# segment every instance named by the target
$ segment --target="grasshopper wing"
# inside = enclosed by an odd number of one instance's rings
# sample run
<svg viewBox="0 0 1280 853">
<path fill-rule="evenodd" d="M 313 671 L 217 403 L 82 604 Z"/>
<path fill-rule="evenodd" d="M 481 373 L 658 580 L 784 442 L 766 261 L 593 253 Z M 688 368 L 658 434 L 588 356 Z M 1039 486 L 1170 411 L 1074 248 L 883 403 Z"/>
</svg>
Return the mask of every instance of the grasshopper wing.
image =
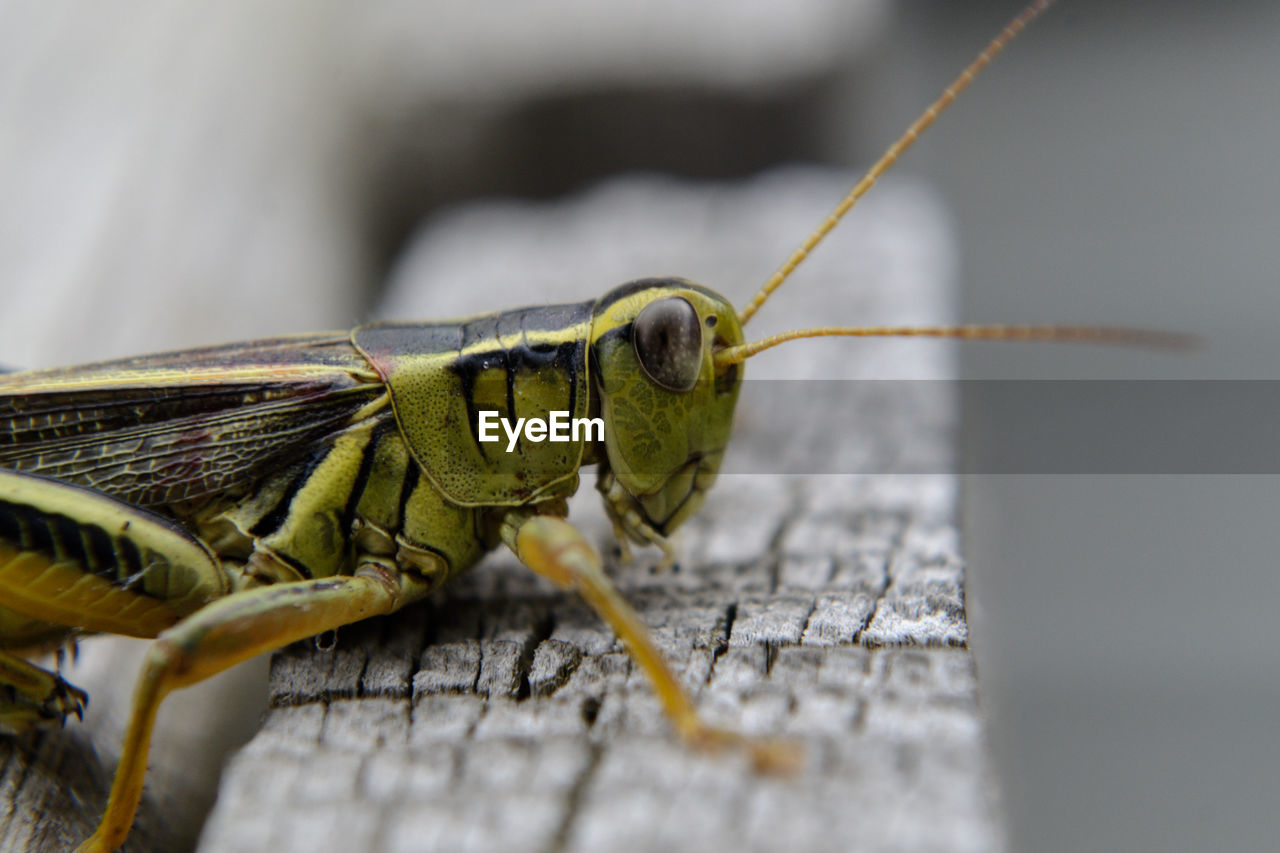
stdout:
<svg viewBox="0 0 1280 853">
<path fill-rule="evenodd" d="M 71 367 L 0 375 L 0 467 L 46 476 L 92 489 L 141 507 L 162 507 L 247 487 L 265 471 L 286 464 L 323 437 L 348 424 L 361 409 L 383 395 L 384 389 L 344 332 L 279 338 Z"/>
</svg>

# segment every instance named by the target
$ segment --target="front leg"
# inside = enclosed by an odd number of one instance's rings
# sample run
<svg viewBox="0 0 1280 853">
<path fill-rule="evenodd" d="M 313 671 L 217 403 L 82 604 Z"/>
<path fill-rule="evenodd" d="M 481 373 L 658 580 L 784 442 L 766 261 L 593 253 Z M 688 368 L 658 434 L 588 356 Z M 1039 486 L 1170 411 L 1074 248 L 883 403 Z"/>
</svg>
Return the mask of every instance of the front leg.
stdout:
<svg viewBox="0 0 1280 853">
<path fill-rule="evenodd" d="M 774 741 L 749 739 L 737 733 L 713 727 L 702 721 L 689 697 L 671 671 L 638 615 L 621 596 L 605 574 L 600 557 L 575 528 L 562 518 L 513 512 L 505 517 L 502 526 L 503 539 L 523 564 L 562 588 L 577 592 L 595 612 L 609 624 L 652 683 L 666 714 L 680 735 L 691 745 L 705 750 L 733 746 L 747 749 L 757 770 L 768 772 L 789 772 L 796 768 L 801 758 L 798 748 L 791 744 Z"/>
<path fill-rule="evenodd" d="M 354 577 L 340 576 L 269 586 L 237 593 L 206 606 L 159 635 L 149 651 L 135 689 L 131 714 L 106 810 L 96 832 L 78 849 L 83 853 L 106 853 L 117 848 L 127 836 L 141 795 L 151 734 L 159 704 L 170 691 L 195 683 L 257 655 L 296 641 L 376 615 L 388 613 L 425 594 L 426 585 L 410 576 L 373 563 L 365 563 Z"/>
</svg>

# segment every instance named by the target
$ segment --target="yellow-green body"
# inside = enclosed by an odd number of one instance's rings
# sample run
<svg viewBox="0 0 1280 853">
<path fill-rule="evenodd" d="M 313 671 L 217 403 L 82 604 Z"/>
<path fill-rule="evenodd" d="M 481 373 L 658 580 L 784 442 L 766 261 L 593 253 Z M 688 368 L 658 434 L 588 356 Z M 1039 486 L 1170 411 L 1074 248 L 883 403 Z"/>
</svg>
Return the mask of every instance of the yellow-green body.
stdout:
<svg viewBox="0 0 1280 853">
<path fill-rule="evenodd" d="M 144 573 L 121 556 L 95 569 L 98 580 L 155 600 L 175 619 L 222 595 L 266 584 L 353 573 L 362 561 L 391 562 L 433 588 L 471 565 L 497 543 L 504 508 L 553 504 L 577 491 L 579 467 L 612 455 L 636 485 L 640 501 L 660 509 L 667 471 L 680 471 L 685 496 L 696 472 L 700 487 L 708 486 L 728 434 L 736 388 L 716 405 L 713 382 L 676 397 L 649 386 L 622 331 L 641 304 L 669 291 L 710 300 L 701 289 L 674 282 L 658 290 L 649 281 L 629 296 L 579 304 L 522 309 L 445 323 L 369 325 L 349 333 L 301 336 L 67 369 L 0 375 L 0 402 L 7 430 L 0 438 L 0 467 L 42 478 L 2 476 L 0 500 L 77 518 L 80 537 L 113 527 L 112 511 L 176 522 L 194 538 L 184 546 L 208 554 L 152 561 Z M 476 441 L 476 413 L 483 408 L 511 417 L 564 410 L 576 417 L 603 413 L 607 449 L 583 441 L 520 443 L 512 450 Z M 105 614 L 57 624 L 36 620 L 10 584 L 0 590 L 0 647 L 26 646 L 83 629 L 154 636 L 153 622 L 117 624 Z M 590 358 L 600 359 L 592 385 Z M 678 429 L 682 421 L 694 424 L 690 435 Z M 64 489 L 43 477 L 82 488 Z"/>
<path fill-rule="evenodd" d="M 503 541 L 534 570 L 582 593 L 610 621 L 650 675 L 682 732 L 705 741 L 719 736 L 701 725 L 639 624 L 599 571 L 599 558 L 562 519 L 583 465 L 598 465 L 597 485 L 620 538 L 668 548 L 665 536 L 696 511 L 716 475 L 729 435 L 740 379 L 738 366 L 716 367 L 713 352 L 743 342 L 733 307 L 711 291 L 676 278 L 626 284 L 594 302 L 529 308 L 440 323 L 367 325 L 346 334 L 304 335 L 52 370 L 0 375 L 0 688 L 0 729 L 14 734 L 82 712 L 87 696 L 19 656 L 94 631 L 158 638 L 138 683 L 133 714 L 106 817 L 86 849 L 110 849 L 127 831 L 141 787 L 154 711 L 165 694 L 265 650 L 421 599 Z M 605 423 L 603 440 L 481 442 L 476 425 L 481 410 L 512 419 L 564 412 L 573 418 L 600 417 Z"/>
</svg>

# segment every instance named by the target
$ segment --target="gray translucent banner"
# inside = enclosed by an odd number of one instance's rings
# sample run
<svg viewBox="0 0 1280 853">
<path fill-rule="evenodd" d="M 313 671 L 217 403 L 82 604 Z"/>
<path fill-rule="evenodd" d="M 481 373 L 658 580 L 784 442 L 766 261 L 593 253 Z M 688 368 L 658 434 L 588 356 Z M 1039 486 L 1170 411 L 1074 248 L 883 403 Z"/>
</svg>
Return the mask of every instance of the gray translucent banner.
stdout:
<svg viewBox="0 0 1280 853">
<path fill-rule="evenodd" d="M 1280 382 L 1255 380 L 881 381 L 826 381 L 757 380 L 744 383 L 735 434 L 721 471 L 728 473 L 814 474 L 951 473 L 999 474 L 1280 474 Z"/>
</svg>

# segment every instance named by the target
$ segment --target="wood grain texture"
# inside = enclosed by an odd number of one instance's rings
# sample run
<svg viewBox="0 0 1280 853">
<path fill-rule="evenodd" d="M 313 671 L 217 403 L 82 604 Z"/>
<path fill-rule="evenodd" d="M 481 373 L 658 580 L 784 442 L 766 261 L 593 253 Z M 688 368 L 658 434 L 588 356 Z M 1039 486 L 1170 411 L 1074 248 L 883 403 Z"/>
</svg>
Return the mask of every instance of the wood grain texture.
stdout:
<svg viewBox="0 0 1280 853">
<path fill-rule="evenodd" d="M 695 755 L 675 740 L 647 685 L 608 629 L 574 597 L 555 590 L 499 554 L 422 607 L 340 631 L 332 650 L 299 643 L 273 659 L 270 710 L 261 733 L 231 764 L 200 850 L 451 850 L 993 850 L 1003 846 L 995 790 L 981 734 L 955 522 L 955 483 L 949 463 L 953 414 L 945 394 L 929 393 L 947 373 L 946 351 L 881 342 L 832 358 L 824 345 L 783 350 L 781 359 L 749 369 L 776 380 L 747 383 L 731 456 L 706 508 L 676 539 L 681 558 L 676 571 L 656 573 L 651 554 L 611 572 L 709 719 L 749 733 L 790 738 L 802 744 L 808 761 L 796 778 L 770 779 L 750 773 L 740 755 Z M 559 300 L 583 278 L 615 284 L 636 253 L 667 257 L 671 268 L 630 267 L 632 275 L 681 269 L 744 300 L 725 267 L 773 263 L 848 179 L 840 172 L 787 172 L 732 189 L 625 180 L 561 205 L 469 208 L 436 224 L 389 296 L 390 311 L 409 317 L 427 301 L 441 314 L 470 311 L 465 258 L 493 268 L 488 291 Z M 877 226 L 839 236 L 761 315 L 782 326 L 824 320 L 944 320 L 948 248 L 938 211 L 919 187 L 886 185 L 866 216 Z M 610 536 L 594 494 L 584 487 L 569 516 L 606 547 Z M 913 377 L 915 381 L 865 382 L 863 376 Z M 845 377 L 826 381 L 775 381 L 780 377 Z M 600 245 L 601 222 L 617 236 Z M 565 253 L 586 244 L 569 265 Z"/>
<path fill-rule="evenodd" d="M 73 726 L 18 743 L 6 742 L 0 745 L 0 805 L 0 851 L 42 851 L 71 850 L 92 832 L 101 809 L 105 806 L 111 768 L 105 767 L 93 750 L 90 733 L 81 728 Z M 155 801 L 149 797 L 144 803 L 134 832 L 122 850 L 126 853 L 163 849 L 174 843 L 173 833 L 157 826 Z"/>
</svg>

